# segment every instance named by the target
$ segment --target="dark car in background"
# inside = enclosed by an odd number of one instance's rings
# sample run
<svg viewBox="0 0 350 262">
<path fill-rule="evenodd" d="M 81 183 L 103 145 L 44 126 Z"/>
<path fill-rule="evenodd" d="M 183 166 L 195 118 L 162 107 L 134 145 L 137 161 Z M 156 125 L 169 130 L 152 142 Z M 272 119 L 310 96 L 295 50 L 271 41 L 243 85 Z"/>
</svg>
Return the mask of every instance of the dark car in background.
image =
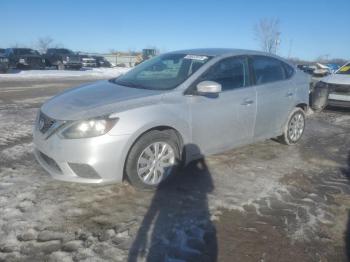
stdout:
<svg viewBox="0 0 350 262">
<path fill-rule="evenodd" d="M 70 68 L 73 69 L 80 69 L 82 66 L 82 64 L 80 56 L 76 54 L 72 51 L 68 49 L 62 48 L 49 48 L 44 56 L 45 60 L 47 66 L 53 66 L 57 68 L 58 70 L 62 70 Z"/>
<path fill-rule="evenodd" d="M 9 63 L 8 59 L 5 55 L 5 49 L 0 48 L 0 72 L 5 73 L 7 72 L 9 67 Z"/>
<path fill-rule="evenodd" d="M 96 66 L 99 67 L 112 67 L 111 63 L 102 56 L 92 56 L 92 59 L 93 57 L 96 61 Z"/>
<path fill-rule="evenodd" d="M 45 67 L 45 59 L 40 55 L 38 51 L 28 48 L 7 48 L 5 51 L 5 57 L 8 58 L 9 62 L 9 68 L 28 69 L 44 69 Z"/>
</svg>

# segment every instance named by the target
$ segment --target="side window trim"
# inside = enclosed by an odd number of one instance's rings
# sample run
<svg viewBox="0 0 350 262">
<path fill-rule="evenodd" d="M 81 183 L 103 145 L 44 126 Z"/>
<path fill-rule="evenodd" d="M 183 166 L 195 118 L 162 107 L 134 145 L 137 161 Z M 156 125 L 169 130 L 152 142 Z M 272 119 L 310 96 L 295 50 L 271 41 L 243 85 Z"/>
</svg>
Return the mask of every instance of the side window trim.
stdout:
<svg viewBox="0 0 350 262">
<path fill-rule="evenodd" d="M 254 56 L 248 56 L 248 65 L 250 76 L 251 85 L 254 86 L 258 85 L 256 83 L 256 77 L 253 65 L 253 62 Z"/>
<path fill-rule="evenodd" d="M 282 64 L 285 72 L 286 78 L 285 80 L 289 80 L 290 79 L 294 76 L 296 71 L 295 68 L 290 65 L 289 64 L 282 61 L 281 62 Z M 287 69 L 289 66 L 292 70 L 292 73 L 289 77 L 288 74 Z"/>
<path fill-rule="evenodd" d="M 246 73 L 248 74 L 248 81 L 245 86 L 237 88 L 235 88 L 231 90 L 226 90 L 222 92 L 228 92 L 237 90 L 250 87 L 253 86 L 253 82 L 252 81 L 250 68 L 249 63 L 249 56 L 247 55 L 233 55 L 235 56 L 231 56 L 225 57 L 219 60 L 212 65 L 201 74 L 185 91 L 184 94 L 187 95 L 194 95 L 195 93 L 195 89 L 197 84 L 202 81 L 204 81 L 200 79 L 206 74 L 213 68 L 221 62 L 227 59 L 234 58 L 242 58 L 246 60 L 247 69 L 248 69 Z"/>
</svg>

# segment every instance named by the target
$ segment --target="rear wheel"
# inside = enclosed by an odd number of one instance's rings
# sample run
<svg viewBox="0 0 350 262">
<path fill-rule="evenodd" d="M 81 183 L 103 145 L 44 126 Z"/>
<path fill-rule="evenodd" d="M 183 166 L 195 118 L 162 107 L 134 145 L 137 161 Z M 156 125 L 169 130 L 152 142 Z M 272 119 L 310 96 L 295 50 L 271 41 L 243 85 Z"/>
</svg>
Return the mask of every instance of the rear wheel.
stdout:
<svg viewBox="0 0 350 262">
<path fill-rule="evenodd" d="M 180 158 L 179 144 L 176 135 L 171 130 L 159 131 L 155 130 L 147 133 L 140 137 L 130 150 L 126 163 L 125 170 L 127 177 L 133 186 L 139 188 L 152 190 L 157 188 L 161 184 L 175 174 L 178 169 Z"/>
<path fill-rule="evenodd" d="M 298 142 L 301 138 L 304 132 L 305 126 L 305 112 L 300 108 L 295 108 L 290 115 L 288 121 L 285 126 L 283 135 L 279 137 L 279 140 L 283 143 L 288 145 L 292 145 L 298 143 Z"/>
</svg>

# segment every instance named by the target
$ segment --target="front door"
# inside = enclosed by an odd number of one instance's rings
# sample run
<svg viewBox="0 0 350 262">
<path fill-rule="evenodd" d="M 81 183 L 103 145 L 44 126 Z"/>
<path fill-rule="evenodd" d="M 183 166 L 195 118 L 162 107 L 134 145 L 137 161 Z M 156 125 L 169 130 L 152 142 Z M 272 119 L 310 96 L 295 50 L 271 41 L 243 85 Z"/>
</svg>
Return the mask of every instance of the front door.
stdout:
<svg viewBox="0 0 350 262">
<path fill-rule="evenodd" d="M 192 130 L 192 141 L 195 146 L 200 152 L 200 154 L 211 154 L 232 148 L 237 145 L 244 144 L 252 140 L 254 127 L 256 107 L 256 96 L 255 89 L 250 83 L 248 65 L 246 57 L 230 57 L 222 60 L 215 64 L 205 73 L 201 76 L 195 84 L 205 80 L 214 81 L 222 85 L 222 92 L 215 97 L 200 95 L 192 95 L 187 97 L 190 109 L 191 124 Z"/>
</svg>

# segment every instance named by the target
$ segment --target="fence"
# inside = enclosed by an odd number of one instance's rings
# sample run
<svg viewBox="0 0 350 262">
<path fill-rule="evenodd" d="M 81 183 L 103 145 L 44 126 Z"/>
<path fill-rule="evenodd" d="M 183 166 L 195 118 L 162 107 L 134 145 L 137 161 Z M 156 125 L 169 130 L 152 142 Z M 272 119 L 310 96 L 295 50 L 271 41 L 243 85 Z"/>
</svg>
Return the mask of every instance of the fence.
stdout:
<svg viewBox="0 0 350 262">
<path fill-rule="evenodd" d="M 103 57 L 113 65 L 115 66 L 120 65 L 118 66 L 133 67 L 137 61 L 137 57 L 135 56 L 124 56 L 109 54 L 104 54 Z"/>
</svg>

